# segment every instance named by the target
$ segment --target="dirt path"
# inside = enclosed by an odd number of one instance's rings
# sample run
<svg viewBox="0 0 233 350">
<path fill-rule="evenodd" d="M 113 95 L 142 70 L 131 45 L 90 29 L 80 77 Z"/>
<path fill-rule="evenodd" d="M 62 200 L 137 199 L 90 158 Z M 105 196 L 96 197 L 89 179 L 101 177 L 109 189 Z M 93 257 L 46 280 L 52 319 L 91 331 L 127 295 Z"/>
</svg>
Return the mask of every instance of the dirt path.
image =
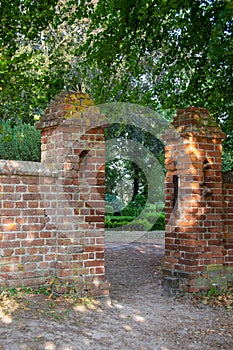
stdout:
<svg viewBox="0 0 233 350">
<path fill-rule="evenodd" d="M 8 314 L 5 305 L 0 305 L 0 350 L 7 350 L 107 350 L 115 349 L 124 350 L 215 350 L 220 349 L 233 350 L 233 311 L 222 308 L 214 308 L 204 305 L 194 306 L 188 298 L 169 298 L 164 295 L 161 285 L 160 267 L 163 256 L 163 240 L 157 238 L 152 241 L 144 240 L 123 244 L 108 242 L 106 246 L 106 272 L 111 284 L 111 299 L 96 306 L 92 304 L 84 306 L 70 304 L 69 302 L 49 300 L 42 296 L 26 296 L 22 303 L 8 305 Z"/>
</svg>

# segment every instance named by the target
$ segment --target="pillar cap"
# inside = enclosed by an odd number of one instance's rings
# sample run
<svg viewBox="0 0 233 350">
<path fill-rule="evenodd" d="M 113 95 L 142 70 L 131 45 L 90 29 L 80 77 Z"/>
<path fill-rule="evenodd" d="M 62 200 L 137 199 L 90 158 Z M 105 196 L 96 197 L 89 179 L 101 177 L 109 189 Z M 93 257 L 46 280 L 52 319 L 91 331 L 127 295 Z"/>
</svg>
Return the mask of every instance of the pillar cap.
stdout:
<svg viewBox="0 0 233 350">
<path fill-rule="evenodd" d="M 89 94 L 82 92 L 78 92 L 67 90 L 57 95 L 53 101 L 51 101 L 43 116 L 41 117 L 39 122 L 36 123 L 36 129 L 41 129 L 55 127 L 61 124 L 65 120 L 71 118 L 77 118 L 75 119 L 81 118 L 82 114 L 90 110 L 92 114 L 93 113 L 98 113 L 99 111 L 94 102 L 91 98 Z"/>
<path fill-rule="evenodd" d="M 204 108 L 195 107 L 191 106 L 193 107 L 179 109 L 176 116 L 174 118 L 172 124 L 179 133 L 185 133 L 194 132 L 200 135 L 206 135 L 210 134 L 213 135 L 215 134 L 217 138 L 225 138 L 225 134 L 221 130 L 213 116 L 210 115 L 208 109 Z"/>
</svg>

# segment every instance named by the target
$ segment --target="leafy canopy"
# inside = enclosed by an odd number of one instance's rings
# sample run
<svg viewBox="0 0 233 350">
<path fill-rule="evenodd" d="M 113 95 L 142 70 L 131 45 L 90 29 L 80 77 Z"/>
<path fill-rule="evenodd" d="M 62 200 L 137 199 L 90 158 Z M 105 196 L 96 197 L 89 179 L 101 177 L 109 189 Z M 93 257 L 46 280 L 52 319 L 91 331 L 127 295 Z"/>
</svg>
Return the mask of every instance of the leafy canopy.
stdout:
<svg viewBox="0 0 233 350">
<path fill-rule="evenodd" d="M 99 0 L 91 19 L 88 38 L 83 49 L 86 54 L 86 64 L 97 69 L 99 74 L 92 83 L 92 89 L 100 101 L 110 99 L 125 101 L 137 102 L 159 108 L 174 110 L 181 107 L 195 105 L 209 108 L 210 112 L 221 118 L 226 118 L 232 115 L 232 95 L 233 83 L 232 78 L 233 44 L 232 38 L 233 26 L 233 5 L 231 1 L 213 0 L 188 0 L 184 1 L 176 0 L 169 1 L 163 0 L 123 0 L 119 1 L 109 0 Z"/>
<path fill-rule="evenodd" d="M 233 51 L 232 31 L 233 23 L 233 3 L 229 0 L 118 0 L 100 0 L 96 1 L 72 0 L 51 1 L 37 0 L 14 0 L 10 2 L 3 0 L 1 4 L 2 8 L 1 47 L 1 114 L 4 118 L 21 117 L 31 121 L 34 114 L 41 114 L 45 106 L 55 94 L 66 88 L 76 88 L 82 84 L 92 95 L 97 102 L 118 101 L 131 101 L 157 109 L 173 111 L 178 108 L 193 105 L 205 107 L 223 122 L 227 131 L 232 127 L 232 73 Z"/>
<path fill-rule="evenodd" d="M 79 64 L 80 58 L 74 56 L 74 51 L 77 47 L 85 39 L 85 29 L 87 26 L 86 18 L 88 17 L 87 10 L 87 2 L 81 0 L 77 4 L 63 0 L 59 1 L 55 0 L 46 1 L 42 0 L 14 0 L 10 2 L 3 0 L 1 4 L 2 24 L 0 31 L 0 88 L 1 92 L 0 103 L 0 117 L 17 121 L 18 117 L 27 122 L 32 122 L 35 115 L 41 115 L 46 106 L 57 93 L 67 88 L 75 88 L 76 84 L 79 80 Z M 94 7 L 90 5 L 90 9 Z"/>
</svg>

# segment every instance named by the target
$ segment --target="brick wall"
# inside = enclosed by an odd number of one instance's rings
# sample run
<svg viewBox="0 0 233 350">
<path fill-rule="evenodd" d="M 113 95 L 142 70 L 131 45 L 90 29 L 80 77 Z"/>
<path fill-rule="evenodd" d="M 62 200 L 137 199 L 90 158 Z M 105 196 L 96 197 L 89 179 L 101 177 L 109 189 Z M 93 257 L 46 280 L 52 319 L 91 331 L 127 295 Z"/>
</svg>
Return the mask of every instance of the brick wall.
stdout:
<svg viewBox="0 0 233 350">
<path fill-rule="evenodd" d="M 41 130 L 42 164 L 2 161 L 1 181 L 3 193 L 1 203 L 3 209 L 1 213 L 2 224 L 1 245 L 1 266 L 0 270 L 1 284 L 15 285 L 24 284 L 36 284 L 50 280 L 56 277 L 56 288 L 62 291 L 71 288 L 81 292 L 85 291 L 95 295 L 108 295 L 109 284 L 105 281 L 104 260 L 104 201 L 105 184 L 104 180 L 105 150 L 103 128 L 98 126 L 105 120 L 88 95 L 80 93 L 65 92 L 57 96 L 52 102 L 36 127 Z"/>
<path fill-rule="evenodd" d="M 56 233 L 48 224 L 48 219 L 45 214 L 44 209 L 39 190 L 40 164 L 31 162 L 7 161 L 0 160 L 1 197 L 0 206 L 1 207 L 0 236 L 0 285 L 14 286 L 23 284 L 26 285 L 32 285 L 44 282 L 47 277 L 51 275 L 55 267 L 56 241 Z"/>
<path fill-rule="evenodd" d="M 224 264 L 228 267 L 233 267 L 233 173 L 228 172 L 223 174 L 223 193 L 224 199 L 223 206 L 224 238 Z"/>
<path fill-rule="evenodd" d="M 57 96 L 38 123 L 37 128 L 41 130 L 42 163 L 11 161 L 0 160 L 1 217 L 0 228 L 0 286 L 36 285 L 54 281 L 54 287 L 59 293 L 71 288 L 81 293 L 89 292 L 93 295 L 108 295 L 109 285 L 105 278 L 104 241 L 105 146 L 104 137 L 105 118 L 94 104 L 89 95 L 67 91 Z M 233 265 L 233 184 L 232 175 L 222 175 L 221 157 L 222 153 L 222 140 L 225 136 L 212 119 L 206 109 L 192 107 L 179 110 L 173 124 L 164 136 L 166 142 L 165 157 L 166 174 L 165 191 L 165 206 L 166 222 L 165 245 L 164 284 L 167 291 L 181 289 L 191 292 L 209 289 L 212 284 L 225 288 L 232 279 Z"/>
</svg>

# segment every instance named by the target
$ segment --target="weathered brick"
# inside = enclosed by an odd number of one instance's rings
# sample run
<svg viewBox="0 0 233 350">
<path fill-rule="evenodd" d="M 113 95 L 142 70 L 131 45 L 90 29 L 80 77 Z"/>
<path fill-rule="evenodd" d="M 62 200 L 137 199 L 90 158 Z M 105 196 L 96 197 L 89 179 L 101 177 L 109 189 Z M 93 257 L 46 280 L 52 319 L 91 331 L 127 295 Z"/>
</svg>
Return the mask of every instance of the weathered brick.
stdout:
<svg viewBox="0 0 233 350">
<path fill-rule="evenodd" d="M 167 171 L 165 185 L 165 211 L 166 215 L 165 256 L 165 264 L 167 269 L 171 271 L 175 269 L 187 271 L 191 278 L 194 271 L 204 271 L 210 262 L 217 263 L 223 263 L 224 257 L 222 250 L 223 246 L 222 234 L 223 230 L 223 216 L 224 218 L 224 224 L 230 224 L 226 212 L 222 216 L 223 202 L 223 198 L 221 164 L 221 153 L 222 149 L 221 144 L 224 135 L 218 127 L 203 128 L 201 121 L 202 118 L 208 118 L 208 111 L 192 107 L 192 108 L 180 110 L 174 120 L 174 126 L 183 128 L 180 134 L 180 141 L 183 137 L 183 143 L 172 138 L 167 140 L 165 156 L 166 157 L 165 164 Z M 180 182 L 178 192 L 179 201 L 178 208 L 178 213 L 173 215 L 173 219 L 171 221 L 171 212 L 173 208 L 174 191 L 173 178 L 176 174 L 180 177 Z M 203 195 L 202 186 L 206 185 L 211 190 L 208 196 Z M 229 202 L 224 206 L 229 208 Z M 189 195 L 189 199 L 185 197 L 185 194 Z M 189 158 L 184 154 L 190 154 Z M 181 153 L 185 156 L 180 158 Z M 188 165 L 189 160 L 193 163 Z M 207 253 L 203 253 L 205 248 Z M 208 161 L 209 165 L 205 167 Z M 175 164 L 176 158 L 178 162 Z"/>
<path fill-rule="evenodd" d="M 47 170 L 51 170 L 51 175 L 46 175 L 26 172 L 19 175 L 1 177 L 3 195 L 1 205 L 1 215 L 6 224 L 2 225 L 1 247 L 6 255 L 1 276 L 17 280 L 17 266 L 25 285 L 41 281 L 52 272 L 62 279 L 74 280 L 79 275 L 86 275 L 87 287 L 96 295 L 104 295 L 110 287 L 104 281 L 104 234 L 105 154 L 103 128 L 95 127 L 96 119 L 76 111 L 79 107 L 86 109 L 93 103 L 87 95 L 65 91 L 54 100 L 37 126 L 41 129 L 42 153 L 42 164 L 48 165 Z M 208 110 L 192 107 L 178 112 L 178 117 L 174 118 L 174 126 L 184 127 L 178 138 L 171 136 L 167 143 L 166 158 L 165 163 L 167 168 L 165 198 L 166 223 L 165 262 L 166 268 L 171 271 L 181 271 L 189 280 L 185 290 L 200 290 L 192 281 L 195 274 L 206 270 L 207 265 L 224 263 L 228 266 L 233 266 L 233 239 L 230 234 L 232 230 L 233 186 L 225 184 L 222 190 L 221 155 L 221 139 L 223 135 L 220 129 L 203 126 L 201 118 L 208 120 Z M 173 208 L 174 190 L 173 175 L 180 175 L 180 199 L 177 212 L 170 218 Z M 83 252 L 67 251 L 74 244 L 83 245 Z M 202 190 L 203 183 L 211 189 L 211 194 L 205 197 Z M 224 206 L 224 253 L 222 235 L 223 230 L 222 219 L 222 210 Z M 207 159 L 212 167 L 203 171 L 203 165 Z M 64 164 L 64 167 L 52 169 L 53 162 Z M 98 289 L 94 282 L 96 276 L 102 281 Z M 68 203 L 70 210 L 59 210 Z M 12 264 L 16 264 L 16 268 L 12 271 Z"/>
</svg>

